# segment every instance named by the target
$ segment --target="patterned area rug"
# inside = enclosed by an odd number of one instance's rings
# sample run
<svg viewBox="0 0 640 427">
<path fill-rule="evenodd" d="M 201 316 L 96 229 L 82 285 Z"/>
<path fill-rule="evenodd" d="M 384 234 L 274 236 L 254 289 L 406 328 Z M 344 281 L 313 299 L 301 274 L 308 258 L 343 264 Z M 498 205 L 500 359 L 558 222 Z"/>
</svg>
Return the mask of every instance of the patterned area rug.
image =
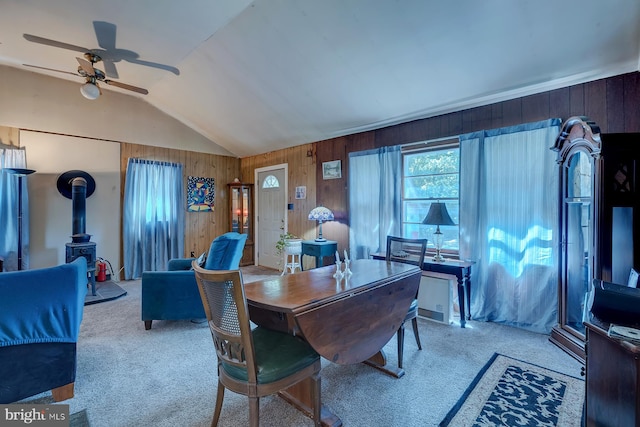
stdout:
<svg viewBox="0 0 640 427">
<path fill-rule="evenodd" d="M 450 426 L 454 427 L 525 426 L 537 427 L 546 426 L 571 427 L 581 425 L 581 421 L 585 387 L 583 380 L 496 353 L 479 373 L 455 406 L 450 411 L 441 423 L 440 427 Z"/>
</svg>

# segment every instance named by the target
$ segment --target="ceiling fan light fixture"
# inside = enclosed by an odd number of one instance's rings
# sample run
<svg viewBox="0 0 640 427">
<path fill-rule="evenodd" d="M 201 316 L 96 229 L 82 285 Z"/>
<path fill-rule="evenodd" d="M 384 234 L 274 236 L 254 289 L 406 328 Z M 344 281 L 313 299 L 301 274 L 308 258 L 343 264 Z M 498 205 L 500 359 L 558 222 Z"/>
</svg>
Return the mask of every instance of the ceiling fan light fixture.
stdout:
<svg viewBox="0 0 640 427">
<path fill-rule="evenodd" d="M 94 100 L 98 98 L 100 95 L 100 90 L 96 84 L 89 82 L 87 82 L 80 87 L 80 91 L 82 95 L 86 98 L 90 100 Z"/>
</svg>

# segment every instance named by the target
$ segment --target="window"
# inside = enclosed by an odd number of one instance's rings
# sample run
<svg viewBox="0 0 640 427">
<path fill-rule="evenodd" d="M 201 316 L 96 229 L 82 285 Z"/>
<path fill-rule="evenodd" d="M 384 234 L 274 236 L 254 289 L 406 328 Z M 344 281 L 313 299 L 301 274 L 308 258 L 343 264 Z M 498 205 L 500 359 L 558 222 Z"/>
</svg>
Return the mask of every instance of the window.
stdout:
<svg viewBox="0 0 640 427">
<path fill-rule="evenodd" d="M 184 222 L 185 202 L 183 183 L 183 168 L 181 164 L 130 158 L 127 165 L 123 206 L 123 243 L 125 279 L 140 278 L 143 271 L 166 271 L 168 260 L 182 256 L 184 249 Z"/>
<path fill-rule="evenodd" d="M 262 187 L 262 188 L 266 189 L 269 188 L 279 188 L 280 184 L 279 185 L 279 180 L 273 175 L 268 175 L 264 180 Z"/>
<path fill-rule="evenodd" d="M 455 144 L 441 145 L 428 149 L 406 149 L 403 153 L 403 185 L 402 222 L 403 236 L 407 238 L 428 238 L 428 247 L 434 248 L 434 239 L 433 234 L 436 230 L 436 225 L 423 225 L 422 222 L 428 213 L 431 203 L 437 201 L 444 202 L 451 217 L 455 224 L 459 224 L 459 145 Z M 441 226 L 440 229 L 443 234 L 443 250 L 457 252 L 459 248 L 459 225 L 453 226 Z"/>
</svg>

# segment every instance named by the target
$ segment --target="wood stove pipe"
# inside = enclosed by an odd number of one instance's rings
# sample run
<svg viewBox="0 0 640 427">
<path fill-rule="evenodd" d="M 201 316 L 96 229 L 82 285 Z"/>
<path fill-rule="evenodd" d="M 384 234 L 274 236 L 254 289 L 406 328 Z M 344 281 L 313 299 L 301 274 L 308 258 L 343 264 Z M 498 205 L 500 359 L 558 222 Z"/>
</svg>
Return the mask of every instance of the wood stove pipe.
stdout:
<svg viewBox="0 0 640 427">
<path fill-rule="evenodd" d="M 91 235 L 86 234 L 86 199 L 87 181 L 81 177 L 77 177 L 72 180 L 72 243 L 84 243 L 90 240 Z"/>
</svg>

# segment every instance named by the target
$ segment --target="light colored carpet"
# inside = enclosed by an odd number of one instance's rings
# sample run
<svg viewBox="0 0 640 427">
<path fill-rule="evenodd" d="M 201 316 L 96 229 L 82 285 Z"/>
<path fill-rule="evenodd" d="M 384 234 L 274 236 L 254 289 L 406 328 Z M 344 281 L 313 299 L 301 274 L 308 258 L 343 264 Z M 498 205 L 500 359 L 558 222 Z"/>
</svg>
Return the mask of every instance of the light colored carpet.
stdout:
<svg viewBox="0 0 640 427">
<path fill-rule="evenodd" d="M 78 344 L 78 361 L 75 397 L 64 402 L 69 404 L 71 413 L 86 409 L 91 427 L 177 426 L 190 427 L 210 426 L 214 405 L 216 386 L 216 357 L 207 324 L 187 321 L 154 321 L 152 330 L 146 331 L 140 316 L 140 281 L 118 282 L 128 295 L 112 301 L 86 306 Z M 339 416 L 346 426 L 437 426 L 487 361 L 496 352 L 576 376 L 580 373 L 580 364 L 548 341 L 549 337 L 493 323 L 469 321 L 465 330 L 456 325 L 444 325 L 419 318 L 419 324 L 423 350 L 418 352 L 412 333 L 406 333 L 404 359 L 406 375 L 397 380 L 363 364 L 341 366 L 323 360 L 322 381 L 322 402 Z M 261 426 L 312 426 L 313 422 L 276 396 L 261 399 Z M 220 427 L 245 427 L 248 423 L 247 398 L 227 391 L 222 410 Z M 258 273 L 280 275 L 276 272 L 251 269 L 243 269 L 245 282 L 256 280 Z M 391 364 L 397 364 L 397 350 L 395 336 L 385 348 Z M 50 392 L 31 399 L 50 402 Z"/>
</svg>

